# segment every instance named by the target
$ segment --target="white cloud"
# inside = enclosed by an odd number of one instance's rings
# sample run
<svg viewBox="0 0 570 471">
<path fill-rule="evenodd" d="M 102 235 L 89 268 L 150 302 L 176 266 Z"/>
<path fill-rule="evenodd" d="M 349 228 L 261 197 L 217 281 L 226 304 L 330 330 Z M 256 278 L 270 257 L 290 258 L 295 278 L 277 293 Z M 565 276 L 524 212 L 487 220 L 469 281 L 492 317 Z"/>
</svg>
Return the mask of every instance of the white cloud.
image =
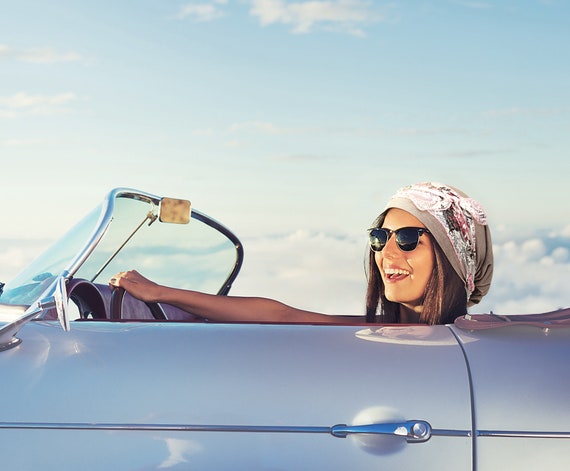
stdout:
<svg viewBox="0 0 570 471">
<path fill-rule="evenodd" d="M 236 294 L 274 298 L 291 305 L 305 309 L 336 314 L 364 314 L 364 298 L 366 286 L 364 268 L 364 259 L 366 251 L 365 237 L 353 236 L 338 236 L 330 234 L 299 230 L 292 233 L 243 240 L 246 251 L 246 261 L 232 292 Z"/>
<path fill-rule="evenodd" d="M 12 239 L 0 239 L 0 281 L 4 282 L 8 281 L 14 277 L 26 266 L 42 252 L 50 244 L 43 240 L 21 240 L 17 241 Z"/>
<path fill-rule="evenodd" d="M 523 241 L 509 241 L 494 245 L 495 263 L 495 271 L 490 293 L 483 301 L 484 310 L 492 310 L 497 313 L 508 314 L 520 314 L 542 312 L 553 310 L 570 305 L 570 297 L 568 293 L 568 279 L 570 279 L 570 262 L 569 264 L 570 236 L 566 240 L 558 241 L 561 245 L 553 244 L 553 239 L 547 236 L 542 238 L 533 237 Z"/>
<path fill-rule="evenodd" d="M 169 457 L 158 466 L 159 469 L 166 469 L 174 467 L 182 463 L 188 462 L 188 457 L 202 450 L 201 445 L 190 440 L 177 439 L 173 438 L 166 438 L 165 441 L 168 449 Z"/>
<path fill-rule="evenodd" d="M 557 237 L 570 238 L 570 224 L 567 224 L 567 225 L 557 230 L 553 230 L 550 234 L 551 237 Z"/>
<path fill-rule="evenodd" d="M 180 19 L 192 18 L 197 22 L 211 22 L 224 16 L 224 11 L 221 7 L 227 4 L 227 0 L 212 0 L 214 1 L 199 3 L 190 3 L 182 6 L 179 11 L 177 18 Z"/>
<path fill-rule="evenodd" d="M 533 261 L 540 260 L 540 258 L 544 256 L 546 252 L 546 248 L 542 240 L 538 239 L 531 239 L 522 243 L 520 247 L 521 256 L 523 257 L 525 261 Z"/>
<path fill-rule="evenodd" d="M 67 111 L 64 106 L 77 100 L 77 96 L 73 92 L 68 92 L 55 95 L 32 95 L 24 92 L 20 92 L 11 96 L 3 97 L 0 96 L 0 117 L 8 118 L 12 118 L 22 114 L 35 115 L 41 114 L 46 115 L 59 113 Z"/>
<path fill-rule="evenodd" d="M 10 47 L 4 44 L 0 44 L 0 58 L 10 58 L 18 61 L 39 64 L 50 64 L 72 62 L 86 62 L 85 58 L 80 54 L 73 51 L 61 52 L 49 47 L 43 47 L 24 49 L 19 49 Z"/>
<path fill-rule="evenodd" d="M 384 18 L 372 1 L 356 0 L 320 0 L 291 2 L 284 0 L 251 0 L 250 14 L 258 19 L 263 26 L 279 23 L 291 26 L 294 33 L 308 33 L 317 28 L 328 30 L 341 31 L 358 36 L 365 36 L 361 26 L 380 21 Z"/>
<path fill-rule="evenodd" d="M 20 61 L 42 64 L 50 64 L 66 62 L 77 62 L 85 60 L 80 54 L 75 52 L 66 52 L 62 53 L 50 48 L 39 48 L 35 49 L 31 49 L 24 51 L 20 54 Z"/>
<path fill-rule="evenodd" d="M 75 93 L 66 93 L 52 96 L 32 95 L 21 92 L 10 97 L 2 98 L 0 96 L 0 104 L 10 108 L 21 108 L 42 106 L 46 105 L 50 106 L 63 104 L 76 99 Z"/>
<path fill-rule="evenodd" d="M 558 263 L 564 263 L 568 261 L 570 251 L 565 247 L 557 247 L 557 248 L 553 250 L 551 255 L 554 261 Z"/>
</svg>

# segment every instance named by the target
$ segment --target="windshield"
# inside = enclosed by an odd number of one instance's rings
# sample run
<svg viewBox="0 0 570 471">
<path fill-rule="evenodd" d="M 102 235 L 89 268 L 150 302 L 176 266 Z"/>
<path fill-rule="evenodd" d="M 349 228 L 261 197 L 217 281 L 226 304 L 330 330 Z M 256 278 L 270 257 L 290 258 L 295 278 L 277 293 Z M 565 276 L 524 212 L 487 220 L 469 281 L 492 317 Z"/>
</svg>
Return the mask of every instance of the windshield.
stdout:
<svg viewBox="0 0 570 471">
<path fill-rule="evenodd" d="M 30 306 L 62 274 L 104 285 L 114 273 L 135 269 L 159 283 L 181 288 L 200 290 L 209 293 L 226 293 L 241 264 L 241 247 L 237 238 L 221 225 L 195 210 L 188 224 L 163 223 L 158 219 L 159 198 L 140 193 L 114 190 L 104 202 L 4 287 L 4 291 L 0 296 L 0 305 L 17 305 Z"/>
<path fill-rule="evenodd" d="M 151 203 L 119 196 L 116 201 L 113 213 L 114 218 L 104 238 L 89 258 L 77 272 L 76 277 L 83 278 L 98 283 L 106 284 L 113 274 L 130 269 L 135 269 L 157 282 L 166 285 L 198 290 L 210 293 L 217 293 L 236 262 L 236 249 L 234 243 L 223 234 L 193 217 L 188 224 L 168 224 L 148 218 L 149 214 L 153 214 L 157 211 Z M 142 225 L 114 258 L 108 261 L 114 253 L 142 223 Z"/>
<path fill-rule="evenodd" d="M 54 282 L 55 278 L 63 273 L 78 252 L 84 247 L 90 236 L 94 231 L 102 211 L 102 205 L 100 205 L 30 264 L 12 280 L 6 284 L 0 298 L 0 304 L 21 305 L 29 306 Z"/>
</svg>

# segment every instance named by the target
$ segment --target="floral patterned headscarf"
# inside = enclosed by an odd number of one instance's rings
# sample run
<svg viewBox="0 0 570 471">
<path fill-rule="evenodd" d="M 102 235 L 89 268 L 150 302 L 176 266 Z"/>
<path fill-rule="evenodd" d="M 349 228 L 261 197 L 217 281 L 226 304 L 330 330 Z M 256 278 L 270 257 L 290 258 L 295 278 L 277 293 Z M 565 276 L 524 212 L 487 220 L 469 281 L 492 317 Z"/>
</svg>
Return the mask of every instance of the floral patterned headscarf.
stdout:
<svg viewBox="0 0 570 471">
<path fill-rule="evenodd" d="M 384 212 L 391 208 L 397 208 L 407 211 L 421 221 L 430 232 L 465 285 L 468 305 L 477 304 L 489 289 L 493 271 L 493 260 L 492 245 L 485 211 L 479 203 L 453 187 L 433 182 L 410 185 L 400 189 L 389 201 Z"/>
</svg>

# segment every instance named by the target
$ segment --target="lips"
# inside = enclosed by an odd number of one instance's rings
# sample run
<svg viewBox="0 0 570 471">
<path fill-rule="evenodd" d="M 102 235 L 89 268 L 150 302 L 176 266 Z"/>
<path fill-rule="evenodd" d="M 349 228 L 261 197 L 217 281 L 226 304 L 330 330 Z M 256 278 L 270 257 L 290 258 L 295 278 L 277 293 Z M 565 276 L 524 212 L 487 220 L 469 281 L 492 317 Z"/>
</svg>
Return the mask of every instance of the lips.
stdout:
<svg viewBox="0 0 570 471">
<path fill-rule="evenodd" d="M 398 281 L 403 279 L 410 275 L 410 271 L 398 268 L 385 268 L 384 271 L 387 280 L 392 281 Z"/>
</svg>

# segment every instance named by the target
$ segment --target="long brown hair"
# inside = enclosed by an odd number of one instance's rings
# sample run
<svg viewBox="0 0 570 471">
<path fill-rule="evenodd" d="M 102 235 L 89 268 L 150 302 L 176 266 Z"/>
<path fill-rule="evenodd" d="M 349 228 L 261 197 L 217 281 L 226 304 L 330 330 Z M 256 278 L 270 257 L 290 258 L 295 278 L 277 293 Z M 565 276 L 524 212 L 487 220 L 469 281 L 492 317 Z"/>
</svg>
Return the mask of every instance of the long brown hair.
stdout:
<svg viewBox="0 0 570 471">
<path fill-rule="evenodd" d="M 419 321 L 430 325 L 451 323 L 456 318 L 467 313 L 467 298 L 464 283 L 455 271 L 437 243 L 432 237 L 434 256 L 434 267 L 424 293 L 422 310 Z M 374 252 L 370 249 L 368 257 L 368 282 L 366 300 L 366 322 L 400 323 L 400 303 L 389 301 L 384 294 L 384 284 L 374 258 Z M 379 227 L 384 218 L 381 216 L 377 222 Z"/>
</svg>

